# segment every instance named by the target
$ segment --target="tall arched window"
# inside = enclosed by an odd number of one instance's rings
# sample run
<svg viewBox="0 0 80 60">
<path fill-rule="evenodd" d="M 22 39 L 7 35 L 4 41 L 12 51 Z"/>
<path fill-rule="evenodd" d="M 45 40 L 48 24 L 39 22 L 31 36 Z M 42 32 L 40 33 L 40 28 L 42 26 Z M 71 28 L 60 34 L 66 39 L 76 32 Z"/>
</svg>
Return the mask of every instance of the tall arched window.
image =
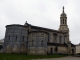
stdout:
<svg viewBox="0 0 80 60">
<path fill-rule="evenodd" d="M 41 40 L 41 46 L 43 46 L 43 40 Z"/>
<path fill-rule="evenodd" d="M 59 38 L 61 44 L 61 35 Z"/>
<path fill-rule="evenodd" d="M 62 25 L 62 21 L 61 19 L 61 23 Z"/>
<path fill-rule="evenodd" d="M 48 41 L 46 42 L 49 42 L 50 38 L 50 34 L 48 34 Z"/>
<path fill-rule="evenodd" d="M 56 44 L 57 38 L 57 36 L 54 37 L 54 41 Z"/>
<path fill-rule="evenodd" d="M 34 40 L 32 40 L 32 48 L 34 45 Z"/>
<path fill-rule="evenodd" d="M 64 36 L 64 43 L 66 43 L 66 36 Z"/>
<path fill-rule="evenodd" d="M 17 40 L 17 34 L 16 36 L 16 42 Z"/>
<path fill-rule="evenodd" d="M 64 44 L 65 42 L 65 35 L 64 37 Z"/>
<path fill-rule="evenodd" d="M 10 34 L 8 37 L 8 40 L 10 40 Z"/>
<path fill-rule="evenodd" d="M 64 23 L 64 18 L 63 20 L 63 25 Z"/>
<path fill-rule="evenodd" d="M 57 41 L 57 35 L 58 34 L 54 33 L 54 43 L 58 42 Z"/>
<path fill-rule="evenodd" d="M 65 20 L 65 25 L 66 23 L 66 18 Z"/>
<path fill-rule="evenodd" d="M 22 38 L 22 41 L 24 41 L 24 35 Z"/>
</svg>

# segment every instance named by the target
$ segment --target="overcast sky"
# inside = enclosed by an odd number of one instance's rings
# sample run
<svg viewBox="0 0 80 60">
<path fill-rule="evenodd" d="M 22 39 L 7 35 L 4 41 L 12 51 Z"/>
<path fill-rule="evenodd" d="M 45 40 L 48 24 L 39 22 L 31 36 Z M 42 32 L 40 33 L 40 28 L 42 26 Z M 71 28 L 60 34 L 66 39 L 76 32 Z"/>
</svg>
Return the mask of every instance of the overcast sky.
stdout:
<svg viewBox="0 0 80 60">
<path fill-rule="evenodd" d="M 73 44 L 77 44 L 80 43 L 80 6 L 79 8 L 80 4 L 80 0 L 0 0 L 0 39 L 3 39 L 5 36 L 5 30 L 6 30 L 5 26 L 11 24 L 19 24 L 24 25 L 24 24 L 26 21 L 30 24 L 37 26 L 48 28 L 58 30 L 60 23 L 60 14 L 62 13 L 62 9 L 63 5 L 65 8 L 65 12 L 67 15 L 68 26 L 70 31 L 70 40 Z"/>
</svg>

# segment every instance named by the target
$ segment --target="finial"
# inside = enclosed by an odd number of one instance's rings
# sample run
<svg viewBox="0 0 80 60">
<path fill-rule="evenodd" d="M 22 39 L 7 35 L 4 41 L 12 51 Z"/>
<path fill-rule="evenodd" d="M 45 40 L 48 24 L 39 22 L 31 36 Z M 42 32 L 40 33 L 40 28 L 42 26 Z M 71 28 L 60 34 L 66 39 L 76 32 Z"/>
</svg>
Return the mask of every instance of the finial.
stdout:
<svg viewBox="0 0 80 60">
<path fill-rule="evenodd" d="M 63 7 L 63 14 L 64 12 L 64 5 Z"/>
<path fill-rule="evenodd" d="M 26 22 L 27 24 L 27 21 Z"/>
<path fill-rule="evenodd" d="M 27 26 L 27 20 L 24 25 Z"/>
</svg>

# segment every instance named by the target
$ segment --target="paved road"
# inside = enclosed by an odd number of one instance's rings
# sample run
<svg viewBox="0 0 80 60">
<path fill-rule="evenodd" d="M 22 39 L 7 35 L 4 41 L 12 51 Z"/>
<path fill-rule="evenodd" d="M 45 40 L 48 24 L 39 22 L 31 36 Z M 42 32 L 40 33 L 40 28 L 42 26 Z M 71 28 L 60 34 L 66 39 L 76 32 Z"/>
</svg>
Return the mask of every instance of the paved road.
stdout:
<svg viewBox="0 0 80 60">
<path fill-rule="evenodd" d="M 75 57 L 69 56 L 67 57 L 60 58 L 56 58 L 44 59 L 35 59 L 38 60 L 80 60 L 80 57 Z"/>
</svg>

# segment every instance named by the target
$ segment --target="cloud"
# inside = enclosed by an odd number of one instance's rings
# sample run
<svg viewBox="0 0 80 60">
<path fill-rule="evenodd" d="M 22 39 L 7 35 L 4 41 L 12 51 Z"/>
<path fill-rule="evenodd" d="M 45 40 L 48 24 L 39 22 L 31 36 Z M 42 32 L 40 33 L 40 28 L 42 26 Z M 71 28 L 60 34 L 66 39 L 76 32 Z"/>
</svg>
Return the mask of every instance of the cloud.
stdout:
<svg viewBox="0 0 80 60">
<path fill-rule="evenodd" d="M 70 39 L 72 43 L 77 44 L 80 42 L 79 39 L 80 34 L 79 30 L 80 32 L 80 28 L 79 25 L 80 27 L 79 21 L 80 23 L 80 19 L 79 15 L 80 17 L 80 13 L 79 10 L 80 12 L 79 4 L 80 6 L 79 2 L 80 2 L 79 0 L 75 1 L 77 0 L 0 0 L 0 30 L 1 34 L 0 35 L 0 39 L 4 38 L 5 34 L 5 28 L 6 30 L 5 26 L 11 24 L 22 24 L 22 26 L 25 22 L 26 21 L 31 24 L 34 25 L 48 28 L 52 29 L 56 29 L 56 31 L 59 27 L 60 19 L 60 14 L 62 13 L 62 9 L 63 5 L 65 8 L 65 12 L 67 15 L 68 26 L 70 30 Z"/>
</svg>

